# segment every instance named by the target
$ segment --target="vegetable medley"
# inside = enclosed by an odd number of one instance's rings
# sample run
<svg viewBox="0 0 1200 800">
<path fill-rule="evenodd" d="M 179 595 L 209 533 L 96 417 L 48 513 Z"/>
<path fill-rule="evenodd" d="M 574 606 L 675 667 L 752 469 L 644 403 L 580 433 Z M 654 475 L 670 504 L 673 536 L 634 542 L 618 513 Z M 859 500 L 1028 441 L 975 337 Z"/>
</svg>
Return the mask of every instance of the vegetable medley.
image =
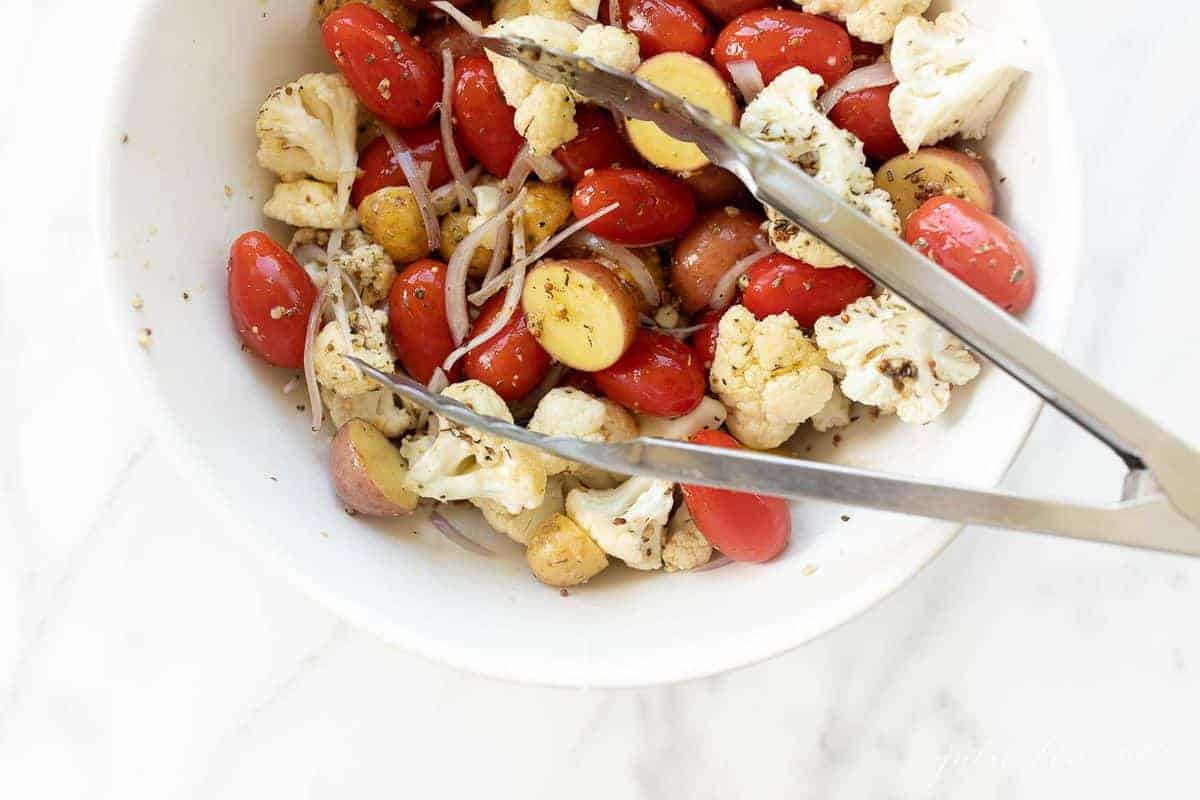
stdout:
<svg viewBox="0 0 1200 800">
<path fill-rule="evenodd" d="M 480 32 L 519 35 L 623 69 L 685 97 L 778 151 L 876 221 L 1007 311 L 1019 315 L 1034 299 L 1034 265 L 1013 232 L 995 216 L 992 181 L 977 155 L 946 143 L 983 138 L 1022 70 L 960 12 L 925 19 L 930 0 L 796 0 L 797 7 L 750 0 L 497 0 L 490 6 L 465 0 L 320 0 L 315 12 L 331 67 L 274 89 L 257 114 L 258 163 L 279 177 L 263 214 L 295 228 L 286 246 L 255 230 L 233 242 L 228 271 L 229 308 L 246 349 L 275 366 L 304 371 L 315 430 L 332 420 L 331 470 L 335 489 L 350 511 L 375 515 L 411 514 L 422 502 L 469 502 L 496 529 L 525 546 L 533 575 L 555 588 L 586 583 L 615 559 L 638 570 L 689 570 L 714 559 L 766 562 L 784 550 L 791 534 L 788 507 L 776 498 L 613 475 L 431 417 L 379 388 L 342 357 L 349 353 L 386 372 L 399 370 L 482 413 L 550 435 L 614 443 L 652 435 L 720 447 L 777 449 L 808 425 L 825 432 L 851 424 L 853 403 L 919 426 L 935 420 L 980 367 L 963 344 L 804 230 L 752 200 L 735 178 L 651 123 L 622 118 L 477 46 Z"/>
</svg>

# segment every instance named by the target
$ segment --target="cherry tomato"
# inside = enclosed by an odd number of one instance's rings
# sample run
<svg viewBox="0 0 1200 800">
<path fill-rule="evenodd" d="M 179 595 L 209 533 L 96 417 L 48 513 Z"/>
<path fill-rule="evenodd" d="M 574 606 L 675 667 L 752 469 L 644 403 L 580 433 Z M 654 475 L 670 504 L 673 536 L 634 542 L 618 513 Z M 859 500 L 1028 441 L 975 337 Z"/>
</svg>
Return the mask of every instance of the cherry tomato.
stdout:
<svg viewBox="0 0 1200 800">
<path fill-rule="evenodd" d="M 864 41 L 852 36 L 851 37 L 851 45 L 854 70 L 856 69 L 876 63 L 883 54 L 884 50 L 883 45 Z"/>
<path fill-rule="evenodd" d="M 888 101 L 896 84 L 887 86 L 867 88 L 844 96 L 829 113 L 829 118 L 839 127 L 852 133 L 863 141 L 865 155 L 871 158 L 884 161 L 906 152 L 907 148 L 894 125 Z"/>
<path fill-rule="evenodd" d="M 648 58 L 663 52 L 675 51 L 688 53 L 698 57 L 707 57 L 713 41 L 713 30 L 704 14 L 689 0 L 621 0 L 621 13 L 625 29 L 639 38 L 641 58 Z"/>
<path fill-rule="evenodd" d="M 776 4 L 771 0 L 697 0 L 700 6 L 712 16 L 723 22 L 727 22 L 746 12 Z"/>
<path fill-rule="evenodd" d="M 240 337 L 247 348 L 272 365 L 297 369 L 302 367 L 308 319 L 318 293 L 308 275 L 291 254 L 263 232 L 251 231 L 238 236 L 231 247 L 227 268 L 227 292 L 230 311 Z"/>
<path fill-rule="evenodd" d="M 502 178 L 506 176 L 524 140 L 514 127 L 514 110 L 505 101 L 495 77 L 491 63 L 486 56 L 461 58 L 455 65 L 455 81 L 452 99 L 453 113 L 458 122 L 458 128 L 467 150 L 492 175 Z"/>
<path fill-rule="evenodd" d="M 354 185 L 351 196 L 351 203 L 356 207 L 360 205 L 363 199 L 381 188 L 408 186 L 407 179 L 385 138 L 381 136 L 373 140 L 360 154 L 358 164 L 360 174 Z M 430 188 L 436 188 L 453 179 L 447 161 L 439 126 L 435 121 L 419 128 L 398 132 L 400 137 L 411 149 L 418 164 L 428 164 L 430 168 L 428 183 Z M 456 132 L 455 143 L 465 168 L 469 166 L 468 157 Z"/>
<path fill-rule="evenodd" d="M 769 561 L 784 551 L 791 536 L 791 515 L 785 500 L 755 494 L 685 484 L 681 487 L 688 510 L 699 529 L 715 548 L 732 560 L 757 563 Z M 741 450 L 741 445 L 731 436 L 721 431 L 705 430 L 693 435 L 689 440 L 692 444 Z"/>
<path fill-rule="evenodd" d="M 693 324 L 706 326 L 704 328 L 694 333 L 691 338 L 691 345 L 699 357 L 702 369 L 706 372 L 711 369 L 715 354 L 720 322 L 727 310 L 709 310 L 698 316 Z"/>
<path fill-rule="evenodd" d="M 803 12 L 781 9 L 763 9 L 746 12 L 728 24 L 717 37 L 714 53 L 714 63 L 728 76 L 728 63 L 747 59 L 756 63 L 766 85 L 786 69 L 801 66 L 824 79 L 827 88 L 848 74 L 853 65 L 850 37 L 842 27 L 832 21 Z"/>
<path fill-rule="evenodd" d="M 506 401 L 513 402 L 521 399 L 538 386 L 550 369 L 551 358 L 528 329 L 523 311 L 519 306 L 513 315 L 497 334 L 472 350 L 464 358 L 464 371 L 467 378 L 478 380 L 492 388 Z M 493 297 L 482 309 L 471 330 L 469 338 L 476 336 L 493 320 L 500 311 L 505 299 L 503 292 Z"/>
<path fill-rule="evenodd" d="M 632 345 L 618 361 L 604 370 L 594 373 L 597 388 L 607 397 L 636 413 L 665 417 L 677 417 L 688 413 L 697 407 L 705 394 L 707 380 L 694 351 L 686 344 L 666 334 L 641 328 Z"/>
<path fill-rule="evenodd" d="M 442 71 L 442 52 L 448 50 L 454 57 L 479 56 L 484 55 L 484 50 L 476 38 L 466 31 L 455 21 L 444 15 L 438 14 L 434 16 L 423 15 L 413 35 L 430 55 L 440 75 Z M 464 8 L 464 13 L 485 28 L 493 23 L 490 10 L 485 3 Z"/>
<path fill-rule="evenodd" d="M 567 171 L 570 181 L 574 183 L 580 181 L 589 169 L 601 169 L 616 166 L 633 166 L 642 162 L 621 135 L 611 114 L 606 110 L 592 106 L 579 106 L 576 111 L 575 120 L 579 132 L 574 139 L 556 149 L 553 154 L 555 158 Z"/>
<path fill-rule="evenodd" d="M 567 387 L 576 389 L 592 395 L 600 394 L 593 375 L 594 374 L 577 370 L 570 370 L 558 384 L 561 387 Z"/>
<path fill-rule="evenodd" d="M 422 11 L 431 8 L 434 0 L 403 0 L 403 4 L 415 11 Z M 467 6 L 472 0 L 449 0 L 450 4 L 459 8 Z"/>
<path fill-rule="evenodd" d="M 572 201 L 575 218 L 581 219 L 614 203 L 619 203 L 620 207 L 589 224 L 586 228 L 595 234 L 620 244 L 635 246 L 647 246 L 676 238 L 690 227 L 696 216 L 695 200 L 687 185 L 678 179 L 666 174 L 644 169 L 613 168 L 596 171 L 576 183 Z"/>
<path fill-rule="evenodd" d="M 441 93 L 439 74 L 429 54 L 407 33 L 378 12 L 360 3 L 351 3 L 338 9 L 328 16 L 322 26 L 322 37 L 325 47 L 363 104 L 380 119 L 398 128 L 418 127 L 430 118 Z"/>
<path fill-rule="evenodd" d="M 1011 229 L 996 217 L 962 199 L 948 196 L 940 196 L 928 200 L 907 219 L 904 232 L 906 241 L 932 260 L 1010 313 L 1020 314 L 1030 306 L 1035 291 L 1036 275 L 1032 260 Z"/>
<path fill-rule="evenodd" d="M 866 276 L 851 267 L 816 268 L 781 253 L 776 253 L 765 257 L 754 264 L 746 273 L 749 283 L 742 295 L 742 304 L 759 319 L 776 314 L 787 312 L 803 327 L 811 328 L 819 317 L 839 314 L 848 304 L 871 293 L 875 284 Z"/>
<path fill-rule="evenodd" d="M 446 265 L 433 259 L 423 259 L 412 263 L 396 277 L 389 294 L 389 327 L 394 348 L 403 367 L 410 376 L 426 384 L 455 347 L 446 316 L 445 295 Z M 450 379 L 455 380 L 460 371 L 460 361 L 451 372 Z"/>
</svg>

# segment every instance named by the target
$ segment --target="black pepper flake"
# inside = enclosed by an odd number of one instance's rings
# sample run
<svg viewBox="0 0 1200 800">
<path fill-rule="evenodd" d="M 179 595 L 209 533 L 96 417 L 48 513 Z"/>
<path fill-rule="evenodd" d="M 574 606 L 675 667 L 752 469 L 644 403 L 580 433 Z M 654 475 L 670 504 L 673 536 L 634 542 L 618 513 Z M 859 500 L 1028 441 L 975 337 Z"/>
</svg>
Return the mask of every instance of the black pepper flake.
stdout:
<svg viewBox="0 0 1200 800">
<path fill-rule="evenodd" d="M 562 588 L 559 592 L 560 597 L 568 597 L 569 593 L 567 589 L 566 588 Z"/>
<path fill-rule="evenodd" d="M 847 522 L 851 519 L 849 515 L 844 515 L 843 513 L 840 518 L 842 522 Z"/>
<path fill-rule="evenodd" d="M 182 294 L 182 298 L 185 302 L 186 301 L 190 300 L 190 294 L 186 291 L 185 290 Z"/>
</svg>

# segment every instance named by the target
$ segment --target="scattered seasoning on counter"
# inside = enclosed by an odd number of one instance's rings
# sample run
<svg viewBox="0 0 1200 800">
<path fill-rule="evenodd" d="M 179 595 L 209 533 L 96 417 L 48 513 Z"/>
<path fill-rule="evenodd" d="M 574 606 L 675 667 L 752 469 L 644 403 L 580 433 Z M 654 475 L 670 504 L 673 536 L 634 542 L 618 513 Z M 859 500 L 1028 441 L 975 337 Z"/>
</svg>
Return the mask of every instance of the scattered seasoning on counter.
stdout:
<svg viewBox="0 0 1200 800">
<path fill-rule="evenodd" d="M 142 348 L 147 349 L 150 347 L 152 340 L 152 329 L 148 328 L 143 328 L 139 330 L 137 338 L 138 343 Z"/>
</svg>

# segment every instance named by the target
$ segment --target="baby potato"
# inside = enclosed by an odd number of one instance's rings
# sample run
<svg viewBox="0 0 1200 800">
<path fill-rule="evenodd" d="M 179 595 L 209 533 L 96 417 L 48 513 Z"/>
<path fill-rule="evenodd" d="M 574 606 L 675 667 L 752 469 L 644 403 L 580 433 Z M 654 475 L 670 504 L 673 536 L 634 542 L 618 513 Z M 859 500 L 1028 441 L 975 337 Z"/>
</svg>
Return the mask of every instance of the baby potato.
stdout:
<svg viewBox="0 0 1200 800">
<path fill-rule="evenodd" d="M 542 243 L 564 226 L 572 214 L 571 196 L 565 187 L 556 183 L 528 182 L 525 187 L 527 192 L 523 205 L 524 215 L 523 226 L 526 238 L 527 247 L 532 248 Z"/>
<path fill-rule="evenodd" d="M 932 147 L 897 156 L 883 164 L 876 173 L 875 184 L 888 192 L 902 222 L 931 198 L 944 195 L 960 198 L 990 214 L 994 211 L 994 194 L 991 180 L 981 161 L 949 148 Z"/>
<path fill-rule="evenodd" d="M 414 27 L 417 21 L 417 13 L 398 0 L 361 0 L 364 4 L 383 15 L 400 28 L 410 32 Z M 319 22 L 323 22 L 334 10 L 357 0 L 316 0 L 314 8 L 314 14 Z"/>
<path fill-rule="evenodd" d="M 559 588 L 572 587 L 586 582 L 607 567 L 608 559 L 604 552 L 583 529 L 565 515 L 556 514 L 544 522 L 529 538 L 526 553 L 526 560 L 536 578 L 544 584 Z"/>
<path fill-rule="evenodd" d="M 568 367 L 594 373 L 615 363 L 633 342 L 638 328 L 638 313 L 636 299 L 614 273 L 594 260 L 543 260 L 527 276 L 522 298 L 528 328 L 550 355 Z"/>
<path fill-rule="evenodd" d="M 468 224 L 473 217 L 470 212 L 455 211 L 443 217 L 441 221 L 441 239 L 439 252 L 443 259 L 448 262 L 457 246 L 470 232 Z M 469 266 L 470 275 L 477 277 L 482 276 L 489 267 L 493 252 L 492 248 L 482 245 L 478 245 L 473 253 Z M 490 237 L 485 237 L 485 241 L 491 241 Z"/>
<path fill-rule="evenodd" d="M 693 313 L 708 306 L 713 292 L 721 277 L 737 262 L 758 250 L 763 218 L 756 213 L 732 207 L 725 207 L 704 212 L 676 245 L 671 266 L 671 287 L 686 312 Z"/>
<path fill-rule="evenodd" d="M 377 429 L 361 419 L 350 419 L 339 428 L 332 442 L 330 453 L 332 478 L 335 491 L 348 508 L 360 513 L 376 516 L 398 516 L 411 513 L 417 506 L 419 498 L 406 484 L 407 467 L 397 448 Z"/>
<path fill-rule="evenodd" d="M 663 52 L 648 59 L 634 72 L 637 77 L 678 96 L 707 111 L 723 122 L 734 124 L 738 111 L 738 105 L 725 80 L 715 68 L 704 60 L 684 52 Z M 650 163 L 668 171 L 683 172 L 698 170 L 711 163 L 697 145 L 670 137 L 653 122 L 630 119 L 626 125 L 627 135 L 634 148 Z"/>
<path fill-rule="evenodd" d="M 359 212 L 362 227 L 387 253 L 397 264 L 408 264 L 429 255 L 430 249 L 421 213 L 412 191 L 407 187 L 386 187 L 367 196 L 360 205 Z"/>
</svg>

